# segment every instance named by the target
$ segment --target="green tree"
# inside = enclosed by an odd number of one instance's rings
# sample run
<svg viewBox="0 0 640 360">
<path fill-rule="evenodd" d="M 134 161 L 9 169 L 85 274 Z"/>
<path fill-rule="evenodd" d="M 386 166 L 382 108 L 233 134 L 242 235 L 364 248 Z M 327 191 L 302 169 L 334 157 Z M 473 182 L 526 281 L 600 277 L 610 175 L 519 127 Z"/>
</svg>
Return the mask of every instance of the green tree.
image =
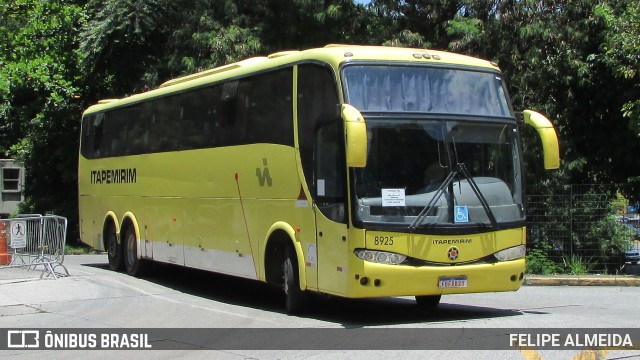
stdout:
<svg viewBox="0 0 640 360">
<path fill-rule="evenodd" d="M 244 1 L 218 0 L 176 1 L 162 0 L 116 0 L 102 1 L 92 0 L 86 7 L 89 19 L 83 28 L 80 52 L 83 56 L 83 68 L 85 77 L 100 79 L 98 86 L 91 89 L 91 94 L 98 94 L 96 99 L 123 95 L 154 87 L 168 79 L 233 62 L 250 57 L 285 50 L 291 50 L 323 45 L 332 42 L 349 42 L 364 40 L 364 7 L 356 5 L 352 0 L 330 0 L 326 1 L 292 0 Z"/>
<path fill-rule="evenodd" d="M 448 43 L 447 28 L 448 22 L 455 18 L 463 9 L 463 2 L 452 0 L 404 0 L 400 1 L 392 0 L 373 0 L 369 9 L 371 16 L 368 20 L 371 24 L 369 28 L 369 35 L 376 43 L 394 46 L 405 46 L 428 47 L 439 49 L 445 49 Z"/>
<path fill-rule="evenodd" d="M 603 47 L 605 51 L 604 57 L 606 61 L 614 70 L 619 82 L 625 83 L 625 91 L 618 94 L 626 101 L 622 107 L 623 116 L 629 119 L 630 126 L 635 135 L 640 137 L 640 9 L 636 2 L 629 2 L 617 15 L 614 8 L 605 3 L 596 7 L 596 14 L 603 18 L 607 27 Z"/>
<path fill-rule="evenodd" d="M 79 50 L 83 74 L 86 80 L 92 79 L 96 82 L 87 81 L 88 91 L 95 100 L 107 97 L 119 96 L 146 89 L 151 85 L 146 81 L 142 81 L 150 68 L 158 66 L 159 58 L 163 55 L 169 34 L 178 12 L 176 2 L 168 0 L 113 0 L 105 1 L 91 0 L 85 7 L 89 19 L 81 29 Z"/>
<path fill-rule="evenodd" d="M 28 167 L 27 202 L 29 212 L 64 211 L 70 219 L 76 208 L 75 177 L 79 116 L 84 108 L 102 98 L 118 97 L 155 87 L 164 80 L 254 56 L 333 43 L 362 43 L 446 49 L 497 61 L 505 73 L 516 109 L 531 108 L 547 114 L 554 122 L 560 135 L 563 164 L 562 170 L 552 173 L 542 171 L 539 145 L 534 131 L 523 130 L 529 169 L 528 182 L 546 184 L 551 192 L 569 183 L 620 182 L 637 177 L 640 172 L 638 135 L 640 131 L 639 42 L 639 11 L 635 0 L 532 1 L 478 0 L 375 0 L 365 7 L 350 0 L 277 0 L 255 1 L 212 0 L 183 1 L 157 0 L 56 1 L 6 0 L 0 6 L 0 157 L 20 157 Z"/>
<path fill-rule="evenodd" d="M 551 176 L 566 183 L 624 182 L 640 171 L 636 155 L 640 149 L 636 135 L 631 129 L 629 120 L 621 109 L 633 109 L 626 98 L 637 91 L 635 84 L 619 82 L 613 67 L 603 59 L 603 45 L 608 43 L 606 32 L 607 24 L 598 13 L 600 1 L 595 0 L 577 1 L 517 1 L 478 0 L 466 3 L 446 26 L 449 44 L 449 49 L 493 60 L 500 65 L 508 80 L 509 90 L 516 109 L 531 108 L 545 114 L 554 122 L 561 141 L 564 180 L 546 173 L 538 166 L 540 150 L 534 133 L 525 132 L 526 154 L 530 165 L 529 178 L 531 182 L 538 182 Z M 613 1 L 617 6 L 636 8 L 632 1 Z"/>
<path fill-rule="evenodd" d="M 244 13 L 240 3 L 228 0 L 194 1 L 187 11 L 182 11 L 175 16 L 175 22 L 171 26 L 171 34 L 168 38 L 166 50 L 156 74 L 157 78 L 163 80 L 223 65 L 257 55 L 263 51 L 263 46 L 259 34 L 259 24 L 251 24 L 248 14 Z"/>
<path fill-rule="evenodd" d="M 251 15 L 251 23 L 260 24 L 260 37 L 268 51 L 292 50 L 323 46 L 329 43 L 359 43 L 364 41 L 364 32 L 366 24 L 364 17 L 364 8 L 355 4 L 353 0 L 328 0 L 324 1 L 304 0 L 267 0 L 244 10 Z"/>
<path fill-rule="evenodd" d="M 79 115 L 83 106 L 78 98 L 77 43 L 77 29 L 82 18 L 81 9 L 74 1 L 61 1 L 51 2 L 28 0 L 11 0 L 0 5 L 0 18 L 4 19 L 0 27 L 0 156 L 13 157 L 24 163 L 27 170 L 26 185 L 26 202 L 22 208 L 22 212 L 39 213 L 53 213 L 65 216 L 73 223 L 77 219 L 76 171 Z M 71 234 L 74 228 L 71 224 Z"/>
</svg>

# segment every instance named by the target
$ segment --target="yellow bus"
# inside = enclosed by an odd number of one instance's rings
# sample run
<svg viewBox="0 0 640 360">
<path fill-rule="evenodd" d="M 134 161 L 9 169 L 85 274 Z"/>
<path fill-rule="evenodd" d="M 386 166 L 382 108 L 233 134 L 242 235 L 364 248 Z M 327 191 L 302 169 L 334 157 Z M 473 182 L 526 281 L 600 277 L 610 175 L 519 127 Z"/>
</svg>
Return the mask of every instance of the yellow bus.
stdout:
<svg viewBox="0 0 640 360">
<path fill-rule="evenodd" d="M 246 60 L 166 82 L 157 89 L 121 99 L 104 100 L 83 112 L 78 174 L 81 241 L 107 252 L 110 268 L 138 276 L 150 262 L 163 262 L 259 280 L 284 289 L 287 313 L 303 312 L 309 292 L 353 298 L 414 296 L 421 307 L 436 307 L 442 295 L 478 292 L 516 291 L 522 284 L 525 268 L 525 228 L 524 177 L 519 130 L 525 122 L 536 128 L 542 141 L 546 169 L 559 167 L 558 140 L 550 121 L 534 111 L 514 112 L 500 71 L 495 63 L 446 52 L 406 48 L 330 45 L 323 48 L 284 52 Z"/>
</svg>

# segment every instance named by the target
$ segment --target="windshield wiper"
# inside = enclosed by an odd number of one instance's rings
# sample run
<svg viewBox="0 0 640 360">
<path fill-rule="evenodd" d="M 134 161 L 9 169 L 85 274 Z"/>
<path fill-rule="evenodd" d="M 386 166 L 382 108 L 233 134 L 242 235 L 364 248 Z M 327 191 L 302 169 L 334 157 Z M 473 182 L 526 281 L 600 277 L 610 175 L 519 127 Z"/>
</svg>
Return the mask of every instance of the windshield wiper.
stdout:
<svg viewBox="0 0 640 360">
<path fill-rule="evenodd" d="M 437 202 L 445 193 L 445 189 L 453 182 L 455 178 L 458 173 L 457 171 L 451 171 L 436 191 L 434 195 L 425 207 L 421 211 L 416 218 L 409 227 L 410 230 L 413 230 L 420 226 L 425 217 L 430 213 Z"/>
<path fill-rule="evenodd" d="M 463 175 L 467 180 L 471 188 L 479 200 L 489 219 L 493 227 L 497 227 L 497 221 L 493 213 L 484 196 L 481 192 L 477 185 L 477 184 L 469 172 L 464 163 L 459 163 L 458 167 Z"/>
<path fill-rule="evenodd" d="M 492 227 L 497 227 L 497 221 L 488 203 L 464 163 L 458 163 L 458 171 L 451 171 L 448 175 L 429 202 L 418 215 L 409 227 L 410 230 L 414 230 L 419 227 L 427 216 L 433 209 L 438 201 L 445 193 L 445 189 L 454 181 L 457 174 L 461 173 L 468 182 L 472 190 L 480 202 L 488 217 Z M 450 194 L 453 200 L 456 194 Z"/>
</svg>

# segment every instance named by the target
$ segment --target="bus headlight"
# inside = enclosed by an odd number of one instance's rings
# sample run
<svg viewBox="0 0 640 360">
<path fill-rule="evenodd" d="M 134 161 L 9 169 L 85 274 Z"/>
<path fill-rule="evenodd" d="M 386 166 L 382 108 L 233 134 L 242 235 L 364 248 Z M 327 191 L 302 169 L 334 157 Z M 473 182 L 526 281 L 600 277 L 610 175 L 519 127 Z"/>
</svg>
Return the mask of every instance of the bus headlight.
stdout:
<svg viewBox="0 0 640 360">
<path fill-rule="evenodd" d="M 494 254 L 494 255 L 498 261 L 506 261 L 513 260 L 524 257 L 526 252 L 526 245 L 520 245 L 518 246 L 509 248 L 498 252 Z"/>
<path fill-rule="evenodd" d="M 387 264 L 393 264 L 395 265 L 400 264 L 405 261 L 407 257 L 404 255 L 389 252 L 369 250 L 358 249 L 354 252 L 360 259 L 371 262 Z"/>
</svg>

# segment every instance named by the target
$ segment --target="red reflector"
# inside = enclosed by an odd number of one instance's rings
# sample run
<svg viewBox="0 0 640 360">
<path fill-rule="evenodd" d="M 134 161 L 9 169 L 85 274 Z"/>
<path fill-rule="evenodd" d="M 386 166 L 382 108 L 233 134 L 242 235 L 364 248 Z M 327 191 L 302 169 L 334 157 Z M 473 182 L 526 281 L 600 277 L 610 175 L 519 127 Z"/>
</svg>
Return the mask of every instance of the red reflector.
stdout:
<svg viewBox="0 0 640 360">
<path fill-rule="evenodd" d="M 307 198 L 304 192 L 304 190 L 302 186 L 301 186 L 299 195 L 297 199 L 298 200 L 307 200 Z"/>
</svg>

